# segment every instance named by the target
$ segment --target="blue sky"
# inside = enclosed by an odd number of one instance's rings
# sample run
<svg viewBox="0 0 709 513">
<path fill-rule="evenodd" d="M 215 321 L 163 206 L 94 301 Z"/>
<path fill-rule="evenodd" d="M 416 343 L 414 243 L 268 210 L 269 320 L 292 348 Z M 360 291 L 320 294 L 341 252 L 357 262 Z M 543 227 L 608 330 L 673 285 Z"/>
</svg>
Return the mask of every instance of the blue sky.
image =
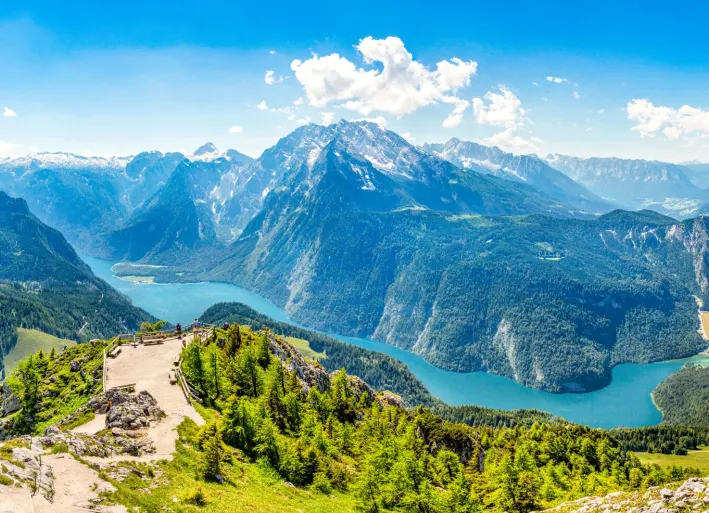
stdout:
<svg viewBox="0 0 709 513">
<path fill-rule="evenodd" d="M 517 153 L 559 153 L 684 161 L 709 159 L 709 48 L 704 31 L 709 8 L 699 2 L 465 2 L 360 2 L 343 7 L 337 2 L 238 2 L 160 3 L 123 1 L 119 5 L 91 6 L 86 2 L 42 2 L 5 0 L 0 7 L 0 138 L 0 156 L 59 150 L 93 154 L 132 154 L 148 149 L 191 151 L 207 140 L 256 155 L 305 121 L 374 118 L 417 143 L 443 141 L 453 137 L 498 145 Z M 394 67 L 409 53 L 412 61 L 401 69 Z M 266 71 L 274 71 L 272 84 L 265 82 Z M 448 63 L 439 73 L 438 62 Z"/>
</svg>

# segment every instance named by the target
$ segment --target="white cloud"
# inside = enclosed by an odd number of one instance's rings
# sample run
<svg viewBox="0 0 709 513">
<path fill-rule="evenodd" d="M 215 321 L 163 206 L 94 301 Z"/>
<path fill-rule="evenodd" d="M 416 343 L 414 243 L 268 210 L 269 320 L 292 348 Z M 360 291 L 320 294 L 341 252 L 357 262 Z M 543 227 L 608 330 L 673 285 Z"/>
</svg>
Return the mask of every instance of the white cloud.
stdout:
<svg viewBox="0 0 709 513">
<path fill-rule="evenodd" d="M 256 108 L 261 111 L 264 111 L 268 109 L 268 106 L 265 100 L 262 100 L 257 106 L 256 104 Z"/>
<path fill-rule="evenodd" d="M 11 109 L 7 107 L 4 107 L 3 116 L 4 117 L 13 117 L 17 116 L 16 112 Z"/>
<path fill-rule="evenodd" d="M 228 132 L 233 134 L 236 133 L 242 133 L 243 131 L 243 127 L 241 126 L 236 125 L 231 127 L 228 130 Z"/>
<path fill-rule="evenodd" d="M 415 141 L 415 137 L 410 133 L 412 132 L 406 132 L 400 135 L 408 141 L 411 142 Z"/>
<path fill-rule="evenodd" d="M 368 117 L 356 119 L 353 121 L 365 121 L 374 123 L 378 125 L 383 128 L 387 128 L 386 127 L 388 123 L 386 119 L 382 116 L 376 116 L 374 117 Z"/>
<path fill-rule="evenodd" d="M 547 76 L 546 79 L 547 81 L 559 84 L 564 83 L 569 83 L 569 81 L 567 78 L 563 78 L 551 76 Z"/>
<path fill-rule="evenodd" d="M 598 114 L 603 114 L 605 111 L 605 109 L 600 109 L 596 112 L 598 112 Z"/>
<path fill-rule="evenodd" d="M 709 137 L 709 110 L 684 105 L 677 109 L 665 106 L 656 106 L 647 99 L 634 99 L 627 103 L 626 111 L 628 119 L 637 123 L 631 130 L 638 132 L 642 138 L 655 137 L 659 131 L 668 140 L 676 140 L 683 136 L 696 137 Z"/>
<path fill-rule="evenodd" d="M 456 100 L 454 109 L 442 123 L 442 128 L 454 128 L 460 125 L 462 121 L 464 112 L 469 107 L 470 103 L 466 100 Z"/>
<path fill-rule="evenodd" d="M 503 131 L 495 134 L 488 138 L 484 139 L 484 142 L 501 148 L 510 151 L 515 152 L 526 153 L 538 151 L 540 149 L 535 142 L 541 142 L 541 139 L 535 138 L 527 140 L 517 135 L 515 127 L 509 127 Z"/>
<path fill-rule="evenodd" d="M 304 98 L 302 97 L 298 97 L 297 99 L 293 101 L 293 105 L 298 106 L 302 105 L 304 101 Z"/>
<path fill-rule="evenodd" d="M 581 95 L 576 91 L 573 91 L 572 93 L 572 97 L 575 99 L 580 99 Z"/>
<path fill-rule="evenodd" d="M 520 128 L 524 123 L 525 110 L 521 106 L 521 102 L 518 97 L 504 86 L 500 85 L 499 87 L 501 94 L 490 91 L 485 94 L 483 98 L 473 98 L 473 107 L 477 122 L 483 124 L 508 128 Z"/>
<path fill-rule="evenodd" d="M 314 55 L 305 61 L 295 60 L 290 64 L 296 78 L 303 86 L 310 104 L 321 108 L 335 101 L 344 101 L 343 107 L 366 116 L 375 111 L 392 113 L 399 116 L 412 112 L 422 107 L 438 103 L 456 103 L 460 101 L 455 95 L 457 90 L 470 85 L 470 79 L 476 72 L 478 63 L 454 58 L 437 62 L 435 70 L 430 70 L 413 58 L 399 38 L 376 39 L 367 36 L 355 47 L 369 69 L 359 68 L 354 63 L 336 53 L 321 57 Z M 372 66 L 376 63 L 380 64 L 381 70 Z"/>
<path fill-rule="evenodd" d="M 276 53 L 276 50 L 269 50 L 269 54 L 272 55 L 276 55 L 277 51 Z"/>
<path fill-rule="evenodd" d="M 328 125 L 332 124 L 335 120 L 335 113 L 333 112 L 321 112 L 321 121 L 323 125 Z"/>
<path fill-rule="evenodd" d="M 0 158 L 9 157 L 17 157 L 22 156 L 26 154 L 26 152 L 22 151 L 23 146 L 16 144 L 0 140 Z"/>
<path fill-rule="evenodd" d="M 533 137 L 528 140 L 518 135 L 517 131 L 529 120 L 525 117 L 526 113 L 518 97 L 504 86 L 499 86 L 500 94 L 490 91 L 485 94 L 483 98 L 473 98 L 473 107 L 477 123 L 504 128 L 504 130 L 495 134 L 483 141 L 510 151 L 523 152 L 532 152 L 539 149 L 536 143 L 542 143 L 541 139 Z"/>
<path fill-rule="evenodd" d="M 532 84 L 533 85 L 536 87 L 539 87 L 539 84 L 535 81 L 533 81 Z"/>
<path fill-rule="evenodd" d="M 304 125 L 309 123 L 311 122 L 311 118 L 308 116 L 305 117 L 300 119 L 295 120 L 296 124 L 300 125 Z"/>
<path fill-rule="evenodd" d="M 270 108 L 270 112 L 273 112 L 285 114 L 287 116 L 288 120 L 292 120 L 291 121 L 296 119 L 296 109 L 293 107 L 287 106 L 289 107 Z"/>
<path fill-rule="evenodd" d="M 269 70 L 265 72 L 264 80 L 267 85 L 272 85 L 276 84 L 281 83 L 285 80 L 286 77 L 281 76 L 277 77 L 275 76 L 275 72 L 273 70 Z"/>
</svg>

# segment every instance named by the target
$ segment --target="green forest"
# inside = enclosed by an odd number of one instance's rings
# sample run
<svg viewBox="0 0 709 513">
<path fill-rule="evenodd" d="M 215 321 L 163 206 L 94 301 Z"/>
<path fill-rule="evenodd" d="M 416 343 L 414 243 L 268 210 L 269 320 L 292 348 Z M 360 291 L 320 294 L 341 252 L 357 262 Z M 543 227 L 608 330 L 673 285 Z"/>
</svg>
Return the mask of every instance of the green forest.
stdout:
<svg viewBox="0 0 709 513">
<path fill-rule="evenodd" d="M 432 395 L 419 379 L 401 362 L 387 355 L 371 351 L 341 342 L 331 337 L 286 323 L 275 321 L 245 305 L 240 303 L 217 303 L 205 311 L 200 318 L 205 322 L 219 326 L 224 323 L 246 325 L 257 331 L 265 327 L 282 336 L 300 338 L 308 341 L 312 349 L 328 356 L 319 363 L 330 373 L 344 368 L 348 374 L 359 377 L 377 390 L 389 390 L 399 395 L 408 406 L 422 405 L 431 409 L 443 418 L 472 425 L 505 426 L 511 427 L 519 424 L 530 425 L 535 422 L 544 422 L 551 421 L 553 417 L 548 413 L 535 410 L 504 411 L 469 405 L 455 406 L 447 405 Z"/>
<path fill-rule="evenodd" d="M 483 510 L 525 512 L 547 507 L 569 499 L 655 485 L 699 473 L 693 470 L 644 466 L 608 432 L 564 423 L 538 423 L 510 428 L 474 427 L 444 420 L 425 407 L 407 409 L 386 402 L 342 371 L 335 373 L 327 387 L 304 387 L 295 370 L 289 371 L 271 351 L 276 343 L 269 331 L 254 331 L 233 324 L 227 331 L 218 330 L 205 344 L 192 344 L 183 351 L 183 370 L 191 385 L 199 392 L 205 407 L 217 411 L 212 421 L 200 430 L 195 439 L 201 451 L 203 479 L 218 479 L 233 449 L 246 460 L 267 466 L 288 482 L 326 493 L 333 489 L 355 496 L 362 511 L 374 512 L 395 509 L 425 512 L 462 512 Z"/>
<path fill-rule="evenodd" d="M 0 380 L 4 379 L 3 357 L 17 344 L 17 327 L 37 329 L 51 335 L 81 342 L 96 338 L 106 338 L 138 327 L 140 322 L 154 319 L 148 313 L 133 306 L 130 300 L 96 277 L 59 232 L 45 225 L 30 213 L 24 200 L 11 198 L 0 191 Z"/>
<path fill-rule="evenodd" d="M 658 408 L 663 414 L 663 425 L 674 426 L 689 426 L 709 429 L 709 368 L 695 365 L 687 365 L 679 371 L 673 374 L 660 383 L 653 392 L 653 398 Z"/>
</svg>

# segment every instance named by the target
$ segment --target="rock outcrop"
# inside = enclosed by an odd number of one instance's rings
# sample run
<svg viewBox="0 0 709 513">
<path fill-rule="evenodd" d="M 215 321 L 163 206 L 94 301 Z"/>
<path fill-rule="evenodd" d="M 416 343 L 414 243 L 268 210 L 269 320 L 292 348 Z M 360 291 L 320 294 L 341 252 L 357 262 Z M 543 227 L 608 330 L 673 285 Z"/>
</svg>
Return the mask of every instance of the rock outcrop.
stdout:
<svg viewBox="0 0 709 513">
<path fill-rule="evenodd" d="M 0 417 L 6 416 L 19 410 L 22 406 L 19 398 L 15 395 L 7 384 L 3 385 L 0 385 L 2 391 L 2 395 L 0 405 Z"/>
<path fill-rule="evenodd" d="M 672 487 L 654 487 L 642 492 L 629 493 L 621 492 L 615 492 L 603 497 L 588 497 L 565 503 L 546 511 L 562 513 L 656 513 L 703 512 L 709 512 L 709 478 L 690 478 L 676 488 Z"/>
<path fill-rule="evenodd" d="M 157 421 L 164 417 L 165 413 L 158 405 L 156 400 L 146 391 L 142 391 L 137 394 L 130 393 L 115 389 L 107 391 L 105 404 L 98 404 L 99 411 L 105 410 L 107 415 L 106 420 L 106 428 L 118 428 L 128 430 L 134 430 L 148 427 L 151 421 Z"/>
<path fill-rule="evenodd" d="M 294 347 L 278 338 L 269 332 L 270 347 L 273 354 L 280 359 L 285 368 L 291 372 L 296 372 L 303 385 L 303 390 L 307 393 L 312 387 L 316 387 L 321 393 L 330 390 L 330 376 L 328 372 L 317 363 L 307 361 Z"/>
</svg>

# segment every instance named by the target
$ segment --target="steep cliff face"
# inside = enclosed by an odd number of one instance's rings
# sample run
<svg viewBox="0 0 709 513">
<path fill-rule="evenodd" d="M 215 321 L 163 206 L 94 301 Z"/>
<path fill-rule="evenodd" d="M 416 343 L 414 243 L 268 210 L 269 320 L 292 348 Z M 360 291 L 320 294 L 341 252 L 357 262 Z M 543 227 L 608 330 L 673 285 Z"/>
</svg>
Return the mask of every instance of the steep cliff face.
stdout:
<svg viewBox="0 0 709 513">
<path fill-rule="evenodd" d="M 705 219 L 682 222 L 651 212 L 613 212 L 593 220 L 565 220 L 542 216 L 496 217 L 435 212 L 424 209 L 400 209 L 384 212 L 350 206 L 356 195 L 335 195 L 337 188 L 326 194 L 311 194 L 296 202 L 288 192 L 272 195 L 262 213 L 247 228 L 213 276 L 251 287 L 285 308 L 291 317 L 308 325 L 344 334 L 371 337 L 417 353 L 436 365 L 460 371 L 484 370 L 508 376 L 528 386 L 555 391 L 583 391 L 597 388 L 608 383 L 612 366 L 624 362 L 648 362 L 694 354 L 702 348 L 693 295 L 704 296 L 707 287 L 706 266 L 707 229 Z"/>
</svg>

